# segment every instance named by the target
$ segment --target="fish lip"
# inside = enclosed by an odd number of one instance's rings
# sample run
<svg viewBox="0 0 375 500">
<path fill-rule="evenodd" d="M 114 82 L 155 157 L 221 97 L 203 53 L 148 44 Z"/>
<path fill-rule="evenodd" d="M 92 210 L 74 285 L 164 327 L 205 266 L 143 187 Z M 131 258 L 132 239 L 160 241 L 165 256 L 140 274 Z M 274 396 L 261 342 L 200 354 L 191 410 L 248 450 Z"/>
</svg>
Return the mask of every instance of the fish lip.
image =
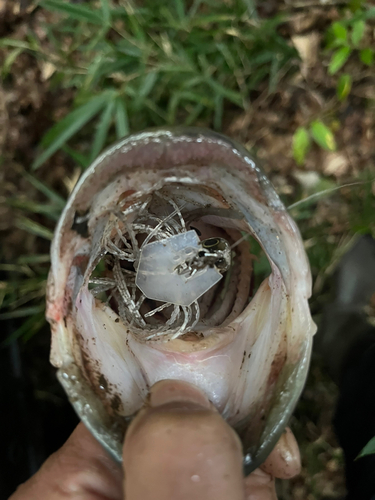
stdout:
<svg viewBox="0 0 375 500">
<path fill-rule="evenodd" d="M 261 168 L 251 157 L 245 148 L 234 141 L 218 133 L 194 127 L 185 128 L 165 129 L 152 129 L 129 136 L 109 148 L 97 158 L 81 178 L 77 184 L 63 212 L 58 224 L 52 244 L 52 270 L 48 283 L 48 315 L 51 322 L 55 321 L 61 322 L 65 312 L 64 296 L 58 297 L 58 291 L 62 289 L 58 273 L 65 264 L 62 260 L 61 250 L 64 246 L 63 232 L 73 221 L 76 208 L 76 201 L 82 187 L 90 180 L 90 176 L 100 175 L 99 168 L 105 169 L 117 154 L 125 154 L 125 150 L 146 145 L 150 143 L 162 144 L 163 140 L 167 140 L 174 144 L 188 144 L 194 142 L 209 144 L 223 148 L 242 161 L 243 165 L 243 171 L 252 176 L 254 184 L 258 186 L 252 201 L 258 207 L 263 204 L 283 228 L 281 232 L 275 234 L 283 241 L 289 237 L 299 236 L 298 230 L 289 217 L 277 194 Z M 290 276 L 296 264 L 287 260 L 287 249 L 284 245 L 282 249 L 266 247 L 265 243 L 264 226 L 258 221 L 262 218 L 251 219 L 252 214 L 248 209 L 249 219 L 254 235 L 262 245 L 272 265 L 280 272 L 288 292 L 293 289 L 293 280 Z M 261 449 L 256 461 L 250 462 L 245 454 L 244 465 L 246 474 L 256 467 L 267 455 L 290 414 L 302 389 L 308 365 L 309 353 L 309 345 L 306 344 L 304 357 L 298 372 L 295 376 L 299 381 L 298 389 L 295 393 L 294 400 L 288 403 L 288 411 L 283 413 L 283 418 L 273 430 L 273 434 L 265 447 Z M 96 435 L 104 433 L 95 427 L 97 423 L 77 408 L 77 399 L 62 375 L 75 364 L 67 363 L 62 363 L 59 377 L 82 420 L 92 431 Z M 102 436 L 101 442 L 117 459 L 122 456 L 118 452 L 116 439 L 109 445 Z M 309 271 L 305 269 L 303 279 L 306 283 L 302 293 L 307 298 L 310 294 Z M 231 184 L 231 175 L 229 172 L 226 178 L 227 185 Z M 296 245 L 297 254 L 303 253 L 303 249 Z M 237 206 L 241 211 L 244 207 L 240 202 Z M 286 258 L 283 263 L 280 254 Z M 302 263 L 303 257 L 297 255 Z M 86 390 L 91 389 L 87 385 Z"/>
</svg>

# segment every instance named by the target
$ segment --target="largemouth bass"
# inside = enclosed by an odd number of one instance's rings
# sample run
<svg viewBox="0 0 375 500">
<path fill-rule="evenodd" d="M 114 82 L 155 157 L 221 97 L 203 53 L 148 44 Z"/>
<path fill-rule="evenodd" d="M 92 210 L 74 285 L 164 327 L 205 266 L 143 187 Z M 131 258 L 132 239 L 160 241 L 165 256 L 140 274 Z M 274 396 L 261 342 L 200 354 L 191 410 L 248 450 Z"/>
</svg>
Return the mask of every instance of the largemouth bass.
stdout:
<svg viewBox="0 0 375 500">
<path fill-rule="evenodd" d="M 195 128 L 153 130 L 132 135 L 115 144 L 98 157 L 77 183 L 57 226 L 52 246 L 52 263 L 47 292 L 47 317 L 52 329 L 51 363 L 58 368 L 58 377 L 80 418 L 115 459 L 121 460 L 122 443 L 127 423 L 146 401 L 150 386 L 162 379 L 177 379 L 195 384 L 206 394 L 220 413 L 238 433 L 243 441 L 245 473 L 249 473 L 267 457 L 284 429 L 303 387 L 307 373 L 315 328 L 308 305 L 311 288 L 310 270 L 299 231 L 261 168 L 243 147 L 223 135 Z M 252 290 L 252 265 L 251 242 L 256 239 L 268 257 L 272 272 L 256 291 Z"/>
</svg>

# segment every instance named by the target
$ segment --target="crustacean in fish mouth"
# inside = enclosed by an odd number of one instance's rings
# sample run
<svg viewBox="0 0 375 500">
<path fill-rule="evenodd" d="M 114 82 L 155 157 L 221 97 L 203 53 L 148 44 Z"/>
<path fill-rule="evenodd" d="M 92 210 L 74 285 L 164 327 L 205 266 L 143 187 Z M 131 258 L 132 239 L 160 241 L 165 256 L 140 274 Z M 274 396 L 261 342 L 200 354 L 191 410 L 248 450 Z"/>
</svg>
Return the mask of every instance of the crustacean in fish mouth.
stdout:
<svg viewBox="0 0 375 500">
<path fill-rule="evenodd" d="M 51 363 L 58 368 L 58 377 L 80 417 L 93 434 L 114 457 L 121 460 L 121 447 L 127 423 L 142 406 L 152 385 L 162 379 L 184 380 L 198 386 L 241 437 L 245 451 L 244 466 L 247 474 L 266 458 L 284 429 L 302 389 L 306 377 L 315 325 L 312 321 L 307 301 L 311 291 L 310 271 L 299 232 L 262 170 L 243 147 L 222 135 L 201 129 L 188 128 L 171 130 L 162 129 L 143 132 L 124 139 L 104 152 L 84 174 L 73 191 L 57 227 L 52 247 L 52 266 L 48 284 L 47 315 L 52 331 Z M 272 271 L 256 291 L 252 290 L 251 239 L 258 241 L 267 255 Z"/>
</svg>

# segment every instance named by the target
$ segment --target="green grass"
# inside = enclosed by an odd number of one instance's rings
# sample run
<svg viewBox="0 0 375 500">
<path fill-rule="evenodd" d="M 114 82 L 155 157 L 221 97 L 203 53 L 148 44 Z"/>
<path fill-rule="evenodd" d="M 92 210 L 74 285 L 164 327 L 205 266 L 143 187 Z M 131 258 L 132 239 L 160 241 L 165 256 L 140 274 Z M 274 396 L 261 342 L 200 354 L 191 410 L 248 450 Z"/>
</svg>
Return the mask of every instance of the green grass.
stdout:
<svg viewBox="0 0 375 500">
<path fill-rule="evenodd" d="M 70 113 L 52 127 L 41 141 L 42 151 L 33 164 L 36 169 L 68 142 L 73 145 L 84 137 L 90 137 L 81 157 L 81 163 L 85 166 L 94 159 L 107 143 L 134 131 L 153 126 L 202 123 L 218 130 L 222 127 L 224 109 L 232 108 L 246 110 L 251 106 L 250 94 L 266 81 L 270 92 L 274 92 L 281 76 L 298 64 L 297 52 L 277 31 L 284 19 L 278 16 L 268 20 L 259 20 L 251 0 L 230 0 L 222 3 L 216 0 L 174 1 L 159 1 L 147 0 L 139 6 L 136 2 L 121 2 L 122 6 L 115 6 L 108 0 L 76 4 L 58 0 L 43 0 L 40 5 L 55 15 L 55 22 L 46 24 L 48 44 L 42 44 L 30 30 L 24 41 L 4 39 L 0 45 L 14 47 L 14 56 L 7 64 L 7 73 L 12 60 L 24 50 L 32 54 L 40 61 L 53 64 L 55 70 L 51 83 L 52 88 L 74 88 L 75 96 Z"/>
</svg>

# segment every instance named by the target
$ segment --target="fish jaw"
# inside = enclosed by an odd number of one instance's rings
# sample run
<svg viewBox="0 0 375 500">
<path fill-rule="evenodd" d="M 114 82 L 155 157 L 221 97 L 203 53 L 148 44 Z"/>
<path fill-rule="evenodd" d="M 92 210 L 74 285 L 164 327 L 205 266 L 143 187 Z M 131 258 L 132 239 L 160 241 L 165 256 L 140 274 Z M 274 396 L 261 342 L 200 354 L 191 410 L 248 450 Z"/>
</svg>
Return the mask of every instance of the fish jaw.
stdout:
<svg viewBox="0 0 375 500">
<path fill-rule="evenodd" d="M 60 368 L 59 377 L 82 420 L 117 459 L 121 458 L 121 441 L 127 420 L 143 405 L 150 387 L 159 380 L 173 378 L 193 383 L 203 390 L 230 424 L 238 430 L 248 451 L 245 457 L 245 466 L 247 473 L 267 456 L 285 426 L 302 388 L 306 375 L 315 326 L 312 322 L 307 302 L 311 288 L 310 272 L 298 229 L 290 218 L 264 174 L 243 148 L 220 135 L 191 129 L 186 132 L 164 130 L 131 136 L 108 150 L 87 171 L 77 186 L 59 222 L 52 248 L 52 269 L 49 282 L 47 315 L 52 327 L 51 363 Z M 94 199 L 96 204 L 92 209 L 91 221 L 96 220 L 122 192 L 136 193 L 177 181 L 186 186 L 202 185 L 213 186 L 223 193 L 230 206 L 244 214 L 245 221 L 237 224 L 242 231 L 245 225 L 263 247 L 271 263 L 272 273 L 243 312 L 228 325 L 210 329 L 208 340 L 200 341 L 195 345 L 177 339 L 167 342 L 142 343 L 107 309 L 96 303 L 88 290 L 76 291 L 82 283 L 82 273 L 89 259 L 90 243 L 72 230 L 76 210 L 85 213 Z"/>
</svg>

